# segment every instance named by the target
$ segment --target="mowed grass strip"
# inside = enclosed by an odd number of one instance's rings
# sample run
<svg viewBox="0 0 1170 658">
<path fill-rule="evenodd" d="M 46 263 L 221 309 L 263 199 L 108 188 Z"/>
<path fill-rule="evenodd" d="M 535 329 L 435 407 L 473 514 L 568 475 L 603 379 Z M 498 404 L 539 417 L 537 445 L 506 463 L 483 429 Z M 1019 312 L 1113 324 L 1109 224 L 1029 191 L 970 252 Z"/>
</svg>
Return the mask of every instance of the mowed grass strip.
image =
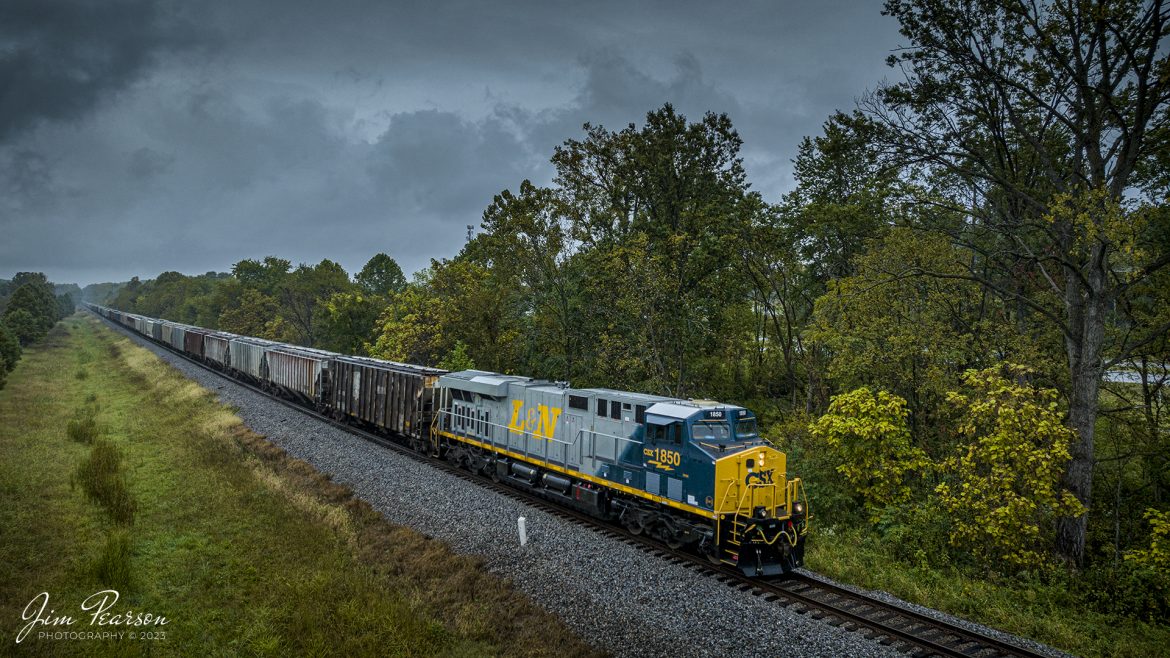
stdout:
<svg viewBox="0 0 1170 658">
<path fill-rule="evenodd" d="M 63 655 L 236 655 L 563 656 L 595 653 L 555 618 L 482 569 L 478 560 L 453 554 L 445 545 L 389 523 L 349 490 L 250 431 L 213 396 L 146 351 L 89 317 L 74 316 L 57 327 L 43 343 L 27 351 L 0 396 L 0 623 L 2 652 Z M 40 592 L 50 593 L 50 608 L 79 619 L 68 631 L 91 631 L 78 605 L 86 597 L 108 587 L 122 594 L 114 611 L 148 612 L 168 618 L 164 640 L 38 640 L 35 633 L 18 645 L 14 642 L 25 606 Z"/>
</svg>

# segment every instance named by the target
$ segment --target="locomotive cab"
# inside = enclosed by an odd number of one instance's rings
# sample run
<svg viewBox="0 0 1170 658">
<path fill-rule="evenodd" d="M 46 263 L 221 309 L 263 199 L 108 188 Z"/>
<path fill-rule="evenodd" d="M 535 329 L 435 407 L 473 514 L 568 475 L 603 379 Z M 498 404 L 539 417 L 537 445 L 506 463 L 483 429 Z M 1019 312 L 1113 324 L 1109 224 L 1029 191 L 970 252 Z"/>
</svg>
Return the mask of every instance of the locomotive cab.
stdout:
<svg viewBox="0 0 1170 658">
<path fill-rule="evenodd" d="M 712 561 L 736 566 L 749 576 L 781 574 L 803 564 L 804 538 L 808 528 L 808 506 L 801 479 L 788 477 L 786 455 L 759 437 L 755 416 L 745 408 L 709 401 L 653 405 L 646 414 L 646 470 L 670 470 L 680 466 L 685 473 L 687 491 L 705 489 L 706 495 L 699 504 L 711 512 L 714 523 L 711 536 L 703 542 L 702 549 Z"/>
</svg>

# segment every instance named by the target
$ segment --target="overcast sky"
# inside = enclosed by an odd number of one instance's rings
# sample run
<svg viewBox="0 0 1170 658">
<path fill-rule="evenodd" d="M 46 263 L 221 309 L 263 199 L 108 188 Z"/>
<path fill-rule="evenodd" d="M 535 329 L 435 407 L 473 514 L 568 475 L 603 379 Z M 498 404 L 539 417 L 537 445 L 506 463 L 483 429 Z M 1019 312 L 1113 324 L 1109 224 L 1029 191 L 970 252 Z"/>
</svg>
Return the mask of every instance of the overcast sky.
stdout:
<svg viewBox="0 0 1170 658">
<path fill-rule="evenodd" d="M 161 271 L 225 271 L 239 259 L 278 255 L 296 263 L 335 259 L 352 273 L 379 250 L 394 256 L 408 274 L 438 258 L 455 256 L 494 194 L 528 179 L 549 183 L 553 147 L 578 136 L 585 121 L 618 130 L 668 101 L 693 120 L 707 111 L 727 112 L 744 141 L 743 156 L 753 188 L 773 202 L 792 186 L 791 161 L 802 136 L 817 134 L 831 111 L 853 109 L 856 99 L 891 73 L 883 61 L 899 41 L 896 22 L 881 16 L 878 1 L 776 0 L 753 2 L 358 1 L 228 0 L 217 2 L 2 0 L 0 4 L 0 279 L 25 270 L 45 271 L 53 281 L 85 283 L 155 277 Z"/>
</svg>

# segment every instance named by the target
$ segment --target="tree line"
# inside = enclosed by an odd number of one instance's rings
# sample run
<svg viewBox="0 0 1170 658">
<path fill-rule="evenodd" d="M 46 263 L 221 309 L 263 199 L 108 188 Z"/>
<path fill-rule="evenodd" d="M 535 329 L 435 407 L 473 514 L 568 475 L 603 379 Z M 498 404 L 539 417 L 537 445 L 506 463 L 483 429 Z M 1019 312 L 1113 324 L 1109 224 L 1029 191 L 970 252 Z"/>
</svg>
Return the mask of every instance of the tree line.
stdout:
<svg viewBox="0 0 1170 658">
<path fill-rule="evenodd" d="M 667 104 L 619 131 L 591 125 L 553 151 L 553 183 L 545 188 L 524 180 L 495 196 L 482 215 L 482 229 L 454 258 L 437 260 L 407 281 L 391 257 L 377 254 L 353 280 L 332 261 L 296 267 L 277 257 L 240 261 L 229 275 L 163 275 L 149 282 L 130 281 L 111 301 L 118 308 L 324 348 L 454 368 L 471 367 L 675 396 L 734 400 L 757 409 L 775 440 L 806 477 L 827 523 L 867 523 L 904 557 L 1010 573 L 1064 567 L 1125 576 L 1147 595 L 1132 606 L 1144 614 L 1168 611 L 1170 444 L 1163 403 L 1170 351 L 1170 234 L 1167 10 L 1162 2 L 1129 0 L 1039 4 L 1006 0 L 889 0 L 885 6 L 909 43 L 889 59 L 904 77 L 865 96 L 855 110 L 829 116 L 821 134 L 802 140 L 794 159 L 795 188 L 771 203 L 749 187 L 740 152 L 742 141 L 726 115 L 710 113 L 692 122 Z"/>
<path fill-rule="evenodd" d="M 0 280 L 0 389 L 4 386 L 7 374 L 12 371 L 21 357 L 22 348 L 42 339 L 59 320 L 73 313 L 75 308 L 74 298 L 72 292 L 55 293 L 58 288 L 70 291 L 79 291 L 76 285 L 56 286 L 48 281 L 42 272 L 17 272 L 12 280 Z"/>
</svg>

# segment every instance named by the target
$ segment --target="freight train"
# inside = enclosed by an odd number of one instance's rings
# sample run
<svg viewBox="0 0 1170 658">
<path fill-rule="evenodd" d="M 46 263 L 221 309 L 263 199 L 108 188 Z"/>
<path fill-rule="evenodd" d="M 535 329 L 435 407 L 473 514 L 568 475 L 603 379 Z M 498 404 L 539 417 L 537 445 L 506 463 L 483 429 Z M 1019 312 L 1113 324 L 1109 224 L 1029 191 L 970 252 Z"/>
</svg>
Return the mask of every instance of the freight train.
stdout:
<svg viewBox="0 0 1170 658">
<path fill-rule="evenodd" d="M 761 439 L 754 414 L 744 407 L 705 400 L 680 399 L 598 388 L 573 388 L 566 383 L 474 370 L 456 372 L 371 358 L 351 356 L 169 322 L 86 303 L 94 313 L 220 371 L 339 420 L 385 436 L 468 469 L 623 526 L 634 535 L 649 534 L 674 548 L 687 547 L 717 564 L 733 565 L 749 576 L 776 576 L 802 565 L 810 514 L 802 479 L 788 476 L 786 456 Z"/>
</svg>

